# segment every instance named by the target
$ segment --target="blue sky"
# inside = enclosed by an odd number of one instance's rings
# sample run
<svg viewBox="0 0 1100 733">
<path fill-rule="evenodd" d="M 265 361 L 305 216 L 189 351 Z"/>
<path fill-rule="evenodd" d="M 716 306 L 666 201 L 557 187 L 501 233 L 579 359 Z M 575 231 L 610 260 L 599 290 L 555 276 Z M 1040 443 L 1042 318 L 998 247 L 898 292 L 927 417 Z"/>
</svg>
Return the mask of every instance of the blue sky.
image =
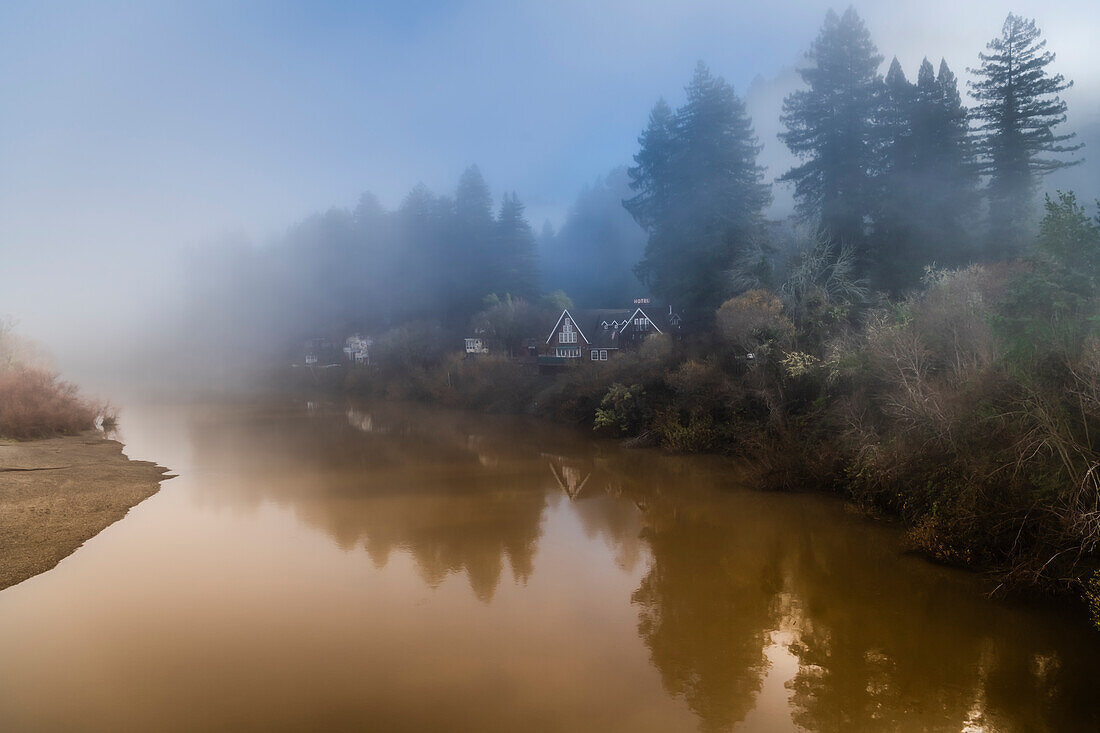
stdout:
<svg viewBox="0 0 1100 733">
<path fill-rule="evenodd" d="M 748 97 L 769 164 L 782 166 L 785 154 L 775 138 L 779 102 L 794 81 L 791 70 L 814 37 L 829 2 L 666 1 L 440 2 L 421 1 L 388 3 L 248 2 L 4 3 L 0 15 L 0 314 L 10 314 L 49 341 L 79 329 L 81 314 L 73 302 L 93 300 L 120 314 L 164 290 L 150 284 L 172 279 L 181 249 L 230 238 L 264 241 L 312 211 L 354 204 L 361 192 L 372 191 L 391 207 L 418 181 L 445 193 L 469 163 L 479 164 L 496 196 L 514 189 L 527 204 L 534 224 L 559 219 L 581 186 L 629 159 L 650 108 L 659 95 L 676 104 L 697 60 L 702 59 Z M 1000 1 L 857 2 L 856 6 L 888 60 L 895 53 L 912 76 L 922 56 L 945 57 L 960 76 L 998 29 L 1010 6 Z M 1057 69 L 1078 81 L 1069 94 L 1072 124 L 1100 118 L 1100 22 L 1094 0 L 1051 3 L 1026 1 L 1010 9 L 1037 18 L 1058 58 Z"/>
</svg>

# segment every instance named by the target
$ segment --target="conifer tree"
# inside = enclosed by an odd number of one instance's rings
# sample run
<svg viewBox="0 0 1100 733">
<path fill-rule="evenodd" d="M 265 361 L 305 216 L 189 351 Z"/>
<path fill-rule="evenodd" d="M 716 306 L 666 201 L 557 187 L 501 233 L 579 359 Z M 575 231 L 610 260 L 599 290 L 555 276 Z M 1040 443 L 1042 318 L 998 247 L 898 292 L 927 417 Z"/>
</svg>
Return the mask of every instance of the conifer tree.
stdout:
<svg viewBox="0 0 1100 733">
<path fill-rule="evenodd" d="M 496 245 L 495 262 L 489 264 L 493 277 L 492 292 L 504 293 L 529 299 L 536 294 L 538 277 L 535 236 L 524 215 L 524 206 L 514 192 L 504 196 L 496 223 Z"/>
<path fill-rule="evenodd" d="M 674 112 L 663 98 L 658 100 L 650 114 L 648 126 L 638 139 L 639 150 L 634 156 L 636 165 L 628 169 L 631 189 L 636 193 L 633 197 L 624 201 L 624 206 L 644 230 L 652 231 L 664 220 L 671 209 L 671 192 L 673 177 L 672 167 L 676 134 Z"/>
<path fill-rule="evenodd" d="M 876 285 L 895 292 L 916 286 L 927 265 L 951 266 L 964 264 L 973 254 L 966 246 L 976 205 L 976 181 L 966 108 L 962 105 L 955 77 L 942 60 L 938 77 L 928 59 L 922 61 L 915 85 L 908 82 L 896 58 L 886 75 L 877 125 L 883 149 L 877 174 L 878 196 L 874 225 L 875 237 L 872 252 Z"/>
<path fill-rule="evenodd" d="M 494 288 L 491 272 L 494 259 L 494 220 L 492 210 L 492 198 L 488 187 L 478 167 L 473 164 L 462 173 L 455 192 L 453 227 L 446 243 L 446 251 L 437 265 L 443 272 L 446 283 L 445 287 L 453 293 L 453 320 L 464 320 L 480 306 L 482 298 Z"/>
<path fill-rule="evenodd" d="M 788 130 L 778 137 L 804 162 L 785 173 L 779 180 L 793 183 L 795 197 L 801 214 L 820 226 L 825 234 L 838 241 L 855 247 L 863 268 L 869 266 L 865 228 L 874 208 L 874 184 L 872 176 L 879 162 L 875 123 L 881 80 L 876 71 L 882 60 L 866 28 L 854 9 L 850 8 L 840 17 L 830 10 L 819 34 L 807 54 L 808 66 L 798 71 L 810 89 L 798 91 L 785 98 L 781 120 Z"/>
<path fill-rule="evenodd" d="M 687 102 L 674 114 L 660 101 L 653 111 L 630 174 L 635 197 L 623 203 L 649 235 L 645 256 L 634 270 L 657 296 L 686 306 L 715 307 L 728 295 L 728 269 L 753 240 L 763 221 L 762 211 L 770 201 L 770 191 L 756 158 L 760 149 L 742 101 L 722 78 L 716 77 L 700 62 L 687 89 Z"/>
<path fill-rule="evenodd" d="M 880 99 L 875 119 L 880 152 L 874 171 L 875 193 L 873 245 L 866 255 L 877 285 L 885 289 L 896 291 L 908 285 L 907 266 L 914 254 L 913 212 L 917 197 L 915 183 L 914 117 L 916 113 L 917 88 L 907 80 L 899 62 L 895 56 L 880 89 Z"/>
<path fill-rule="evenodd" d="M 1058 95 L 1073 84 L 1060 74 L 1050 75 L 1045 68 L 1055 60 L 1034 21 L 1009 14 L 1004 23 L 1000 36 L 987 43 L 988 53 L 978 54 L 982 65 L 969 71 L 978 78 L 969 84 L 970 93 L 979 103 L 973 114 L 979 122 L 981 160 L 984 173 L 988 174 L 990 256 L 1004 256 L 1016 253 L 1033 228 L 1034 201 L 1039 177 L 1080 161 L 1066 161 L 1058 156 L 1080 149 L 1081 145 L 1065 145 L 1075 134 L 1056 135 L 1053 129 L 1066 120 L 1067 105 Z"/>
<path fill-rule="evenodd" d="M 918 208 L 918 229 L 925 244 L 929 265 L 933 260 L 937 265 L 958 266 L 970 261 L 975 255 L 969 243 L 974 239 L 974 221 L 978 206 L 977 170 L 969 124 L 969 111 L 962 102 L 956 77 L 942 58 L 933 82 L 930 62 L 924 61 L 918 83 L 918 98 L 914 124 L 915 162 L 923 205 Z"/>
</svg>

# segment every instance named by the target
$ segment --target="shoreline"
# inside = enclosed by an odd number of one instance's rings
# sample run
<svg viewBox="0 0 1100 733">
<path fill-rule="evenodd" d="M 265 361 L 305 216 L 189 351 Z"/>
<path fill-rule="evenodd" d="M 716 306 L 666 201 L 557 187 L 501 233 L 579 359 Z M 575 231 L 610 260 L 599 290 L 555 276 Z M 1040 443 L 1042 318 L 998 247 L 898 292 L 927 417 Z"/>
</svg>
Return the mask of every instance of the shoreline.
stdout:
<svg viewBox="0 0 1100 733">
<path fill-rule="evenodd" d="M 87 431 L 78 435 L 19 442 L 0 442 L 0 549 L 0 591 L 51 569 L 104 529 L 124 517 L 132 507 L 157 493 L 163 480 L 172 477 L 166 469 L 151 462 L 131 460 L 123 454 L 123 444 L 96 431 Z"/>
</svg>

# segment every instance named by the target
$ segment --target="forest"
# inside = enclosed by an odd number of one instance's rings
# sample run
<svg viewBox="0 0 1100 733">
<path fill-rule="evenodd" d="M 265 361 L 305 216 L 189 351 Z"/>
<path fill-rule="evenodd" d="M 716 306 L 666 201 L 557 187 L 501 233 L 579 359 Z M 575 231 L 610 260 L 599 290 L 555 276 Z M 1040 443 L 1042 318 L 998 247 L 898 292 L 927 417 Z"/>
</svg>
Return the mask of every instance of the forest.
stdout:
<svg viewBox="0 0 1100 733">
<path fill-rule="evenodd" d="M 601 434 L 676 451 L 712 451 L 748 458 L 760 485 L 780 489 L 820 488 L 836 492 L 865 511 L 899 518 L 914 549 L 938 561 L 989 572 L 999 592 L 1045 592 L 1081 597 L 1100 615 L 1100 210 L 1069 191 L 1046 191 L 1045 176 L 1084 161 L 1060 94 L 1069 87 L 1034 21 L 1010 14 L 976 61 L 964 89 L 947 62 L 925 59 L 909 78 L 896 57 L 887 65 L 856 10 L 827 14 L 798 71 L 803 84 L 783 102 L 781 141 L 799 162 L 771 182 L 757 159 L 761 148 L 743 99 L 701 62 L 677 108 L 660 98 L 642 124 L 633 164 L 616 169 L 581 192 L 561 226 L 534 231 L 515 192 L 495 202 L 476 165 L 464 171 L 452 196 L 417 187 L 392 211 L 367 194 L 353 210 L 333 209 L 295 225 L 272 246 L 225 249 L 196 263 L 191 279 L 204 285 L 187 317 L 199 351 L 232 342 L 238 351 L 283 361 L 305 337 L 374 333 L 373 368 L 342 374 L 339 388 L 349 393 L 498 411 L 529 412 L 590 426 Z M 544 334 L 563 307 L 616 308 L 642 295 L 683 310 L 691 326 L 681 341 L 652 336 L 638 349 L 603 365 L 583 363 L 551 378 L 519 367 L 509 358 L 524 338 Z M 797 213 L 781 222 L 766 216 L 774 185 L 793 189 Z M 486 358 L 464 359 L 460 339 L 476 330 L 494 346 Z"/>
</svg>

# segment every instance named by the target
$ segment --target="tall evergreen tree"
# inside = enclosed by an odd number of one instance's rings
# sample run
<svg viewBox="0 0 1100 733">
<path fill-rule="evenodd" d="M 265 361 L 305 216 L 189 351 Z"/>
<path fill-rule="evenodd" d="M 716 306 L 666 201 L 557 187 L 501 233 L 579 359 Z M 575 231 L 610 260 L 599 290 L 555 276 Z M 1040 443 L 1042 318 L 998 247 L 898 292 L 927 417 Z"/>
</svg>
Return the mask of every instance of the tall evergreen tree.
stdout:
<svg viewBox="0 0 1100 733">
<path fill-rule="evenodd" d="M 394 247 L 397 253 L 395 267 L 400 285 L 394 299 L 399 302 L 387 307 L 397 308 L 388 314 L 396 318 L 438 317 L 440 309 L 447 309 L 454 298 L 438 265 L 442 257 L 450 255 L 446 233 L 452 223 L 453 205 L 449 199 L 437 197 L 424 184 L 417 184 L 404 199 L 398 211 Z"/>
<path fill-rule="evenodd" d="M 453 319 L 463 321 L 480 307 L 482 298 L 493 289 L 491 272 L 494 260 L 494 220 L 492 210 L 492 198 L 488 187 L 477 165 L 472 165 L 463 172 L 456 187 L 454 205 L 454 224 L 447 242 L 447 251 L 438 263 L 444 272 L 448 289 L 453 293 Z"/>
<path fill-rule="evenodd" d="M 908 285 L 907 266 L 912 257 L 915 242 L 913 212 L 916 201 L 915 181 L 914 118 L 916 112 L 917 90 L 907 79 L 896 56 L 892 61 L 880 91 L 876 122 L 880 151 L 873 178 L 877 183 L 875 197 L 873 246 L 868 249 L 867 257 L 877 286 L 896 291 Z"/>
<path fill-rule="evenodd" d="M 636 166 L 630 170 L 631 185 L 637 196 L 623 203 L 649 235 L 645 256 L 635 271 L 658 297 L 688 306 L 716 307 L 728 293 L 728 270 L 751 243 L 762 224 L 763 210 L 770 201 L 770 191 L 756 158 L 760 149 L 742 101 L 722 78 L 712 76 L 706 66 L 700 62 L 688 87 L 686 103 L 670 116 L 666 105 L 659 103 L 650 118 L 649 126 L 639 141 L 642 146 L 635 158 Z"/>
<path fill-rule="evenodd" d="M 671 194 L 673 178 L 673 160 L 677 137 L 675 114 L 663 98 L 658 100 L 650 114 L 647 128 L 638 139 L 639 150 L 634 156 L 636 165 L 628 169 L 631 189 L 636 193 L 633 197 L 624 201 L 623 205 L 643 229 L 651 232 L 664 220 L 672 209 Z"/>
<path fill-rule="evenodd" d="M 1081 145 L 1065 145 L 1075 134 L 1056 135 L 1053 129 L 1066 120 L 1067 104 L 1057 95 L 1073 84 L 1060 74 L 1049 75 L 1046 68 L 1056 57 L 1045 49 L 1046 43 L 1034 21 L 1009 14 L 1004 23 L 1000 36 L 987 43 L 988 53 L 979 54 L 982 65 L 969 71 L 978 78 L 968 84 L 971 94 L 980 103 L 973 113 L 978 122 L 983 170 L 989 176 L 990 256 L 1004 256 L 1017 252 L 1032 230 L 1036 189 L 1039 177 L 1080 161 L 1067 161 L 1057 156 L 1080 149 Z"/>
<path fill-rule="evenodd" d="M 567 218 L 558 232 L 541 238 L 539 262 L 545 290 L 566 289 L 579 307 L 618 307 L 645 293 L 644 287 L 631 270 L 642 259 L 648 236 L 621 203 L 631 194 L 628 170 L 621 166 L 582 190 L 570 208 Z"/>
<path fill-rule="evenodd" d="M 962 104 L 954 75 L 942 60 L 938 78 L 927 58 L 922 61 L 915 85 L 908 82 L 895 58 L 885 78 L 877 124 L 882 147 L 880 163 L 876 177 L 879 183 L 872 252 L 876 285 L 895 292 L 917 285 L 927 264 L 960 265 L 972 255 L 966 246 L 976 204 L 976 179 L 966 109 Z"/>
<path fill-rule="evenodd" d="M 514 192 L 504 196 L 496 223 L 496 254 L 492 265 L 493 291 L 530 299 L 538 291 L 538 274 L 535 236 L 524 215 L 524 206 Z"/>
<path fill-rule="evenodd" d="M 855 247 L 865 269 L 869 263 L 865 231 L 867 222 L 874 212 L 874 183 L 872 176 L 879 162 L 875 123 L 881 80 L 876 71 L 882 60 L 865 26 L 852 7 L 840 17 L 830 10 L 826 15 L 823 27 L 807 54 L 808 66 L 798 72 L 809 88 L 789 95 L 784 102 L 781 120 L 788 130 L 778 137 L 804 162 L 785 173 L 779 180 L 793 183 L 795 197 L 801 214 L 819 225 L 827 236 Z"/>
<path fill-rule="evenodd" d="M 958 266 L 972 259 L 973 224 L 978 204 L 977 171 L 969 123 L 969 110 L 963 105 L 956 77 L 942 58 L 933 80 L 930 63 L 924 60 L 918 80 L 917 109 L 914 122 L 914 137 L 915 165 L 922 206 L 918 207 L 918 227 L 928 260 L 941 265 Z"/>
</svg>

